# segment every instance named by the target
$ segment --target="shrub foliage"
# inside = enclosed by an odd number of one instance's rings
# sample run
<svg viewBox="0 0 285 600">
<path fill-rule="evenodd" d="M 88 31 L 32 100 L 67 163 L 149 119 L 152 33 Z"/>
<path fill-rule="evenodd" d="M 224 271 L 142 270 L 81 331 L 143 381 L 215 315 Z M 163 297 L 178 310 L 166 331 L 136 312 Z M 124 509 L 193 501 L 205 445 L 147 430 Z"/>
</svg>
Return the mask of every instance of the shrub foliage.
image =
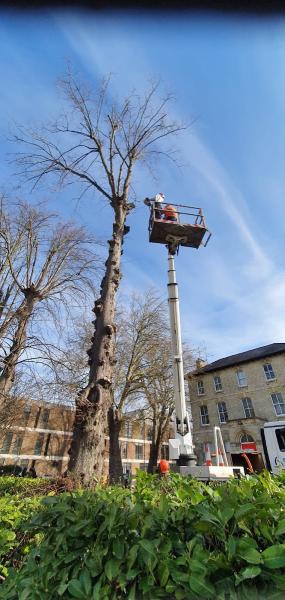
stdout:
<svg viewBox="0 0 285 600">
<path fill-rule="evenodd" d="M 282 600 L 285 594 L 285 488 L 282 479 L 273 479 L 266 473 L 260 476 L 213 486 L 175 475 L 164 480 L 143 474 L 138 477 L 135 491 L 118 488 L 98 489 L 94 492 L 80 491 L 47 497 L 42 501 L 45 509 L 36 514 L 25 530 L 34 536 L 40 534 L 42 540 L 31 549 L 19 571 L 11 568 L 8 577 L 0 589 L 0 598 L 7 600 L 57 600 L 61 599 L 102 600 L 154 600 L 159 598 L 181 600 L 215 599 L 220 600 Z"/>
</svg>

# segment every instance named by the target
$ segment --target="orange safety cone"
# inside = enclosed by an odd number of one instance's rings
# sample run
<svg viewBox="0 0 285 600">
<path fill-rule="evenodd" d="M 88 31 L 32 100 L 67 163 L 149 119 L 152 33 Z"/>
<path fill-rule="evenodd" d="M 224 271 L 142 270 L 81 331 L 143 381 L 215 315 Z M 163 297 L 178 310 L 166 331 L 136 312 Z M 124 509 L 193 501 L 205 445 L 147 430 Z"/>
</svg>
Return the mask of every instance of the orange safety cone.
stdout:
<svg viewBox="0 0 285 600">
<path fill-rule="evenodd" d="M 209 444 L 205 444 L 205 465 L 208 466 L 212 466 L 212 463 L 210 449 Z"/>
<path fill-rule="evenodd" d="M 222 452 L 220 448 L 218 450 L 218 462 L 219 466 L 220 466 L 224 467 L 225 465 L 224 464 L 224 460 Z"/>
</svg>

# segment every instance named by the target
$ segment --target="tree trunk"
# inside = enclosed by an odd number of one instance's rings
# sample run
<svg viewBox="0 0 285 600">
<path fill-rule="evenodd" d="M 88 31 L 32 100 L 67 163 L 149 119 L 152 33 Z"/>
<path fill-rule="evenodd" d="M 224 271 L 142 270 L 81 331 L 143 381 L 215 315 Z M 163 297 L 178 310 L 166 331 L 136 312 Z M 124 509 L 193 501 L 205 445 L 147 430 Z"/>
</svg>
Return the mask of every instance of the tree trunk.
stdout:
<svg viewBox="0 0 285 600">
<path fill-rule="evenodd" d="M 109 482 L 112 484 L 121 483 L 123 479 L 123 471 L 122 464 L 121 451 L 119 442 L 119 438 L 121 427 L 122 420 L 120 412 L 112 406 L 108 412 L 108 419 L 109 441 Z"/>
<path fill-rule="evenodd" d="M 115 212 L 115 221 L 113 225 L 113 236 L 109 242 L 109 250 L 105 274 L 101 283 L 101 294 L 95 305 L 93 310 L 96 316 L 94 323 L 95 329 L 91 348 L 88 352 L 90 359 L 89 383 L 79 395 L 76 402 L 76 410 L 68 469 L 85 485 L 90 486 L 94 482 L 94 477 L 99 478 L 103 475 L 104 453 L 104 439 L 107 426 L 107 417 L 109 409 L 112 405 L 111 384 L 114 362 L 115 331 L 114 318 L 115 314 L 116 294 L 121 276 L 120 269 L 123 242 L 123 238 L 126 233 L 125 222 L 128 210 L 128 204 L 117 198 Z"/>
<path fill-rule="evenodd" d="M 157 468 L 157 463 L 158 457 L 156 445 L 155 441 L 152 441 L 150 448 L 150 452 L 148 464 L 147 468 L 147 472 L 151 474 L 155 473 Z"/>
<path fill-rule="evenodd" d="M 148 473 L 156 473 L 157 465 L 161 449 L 162 441 L 162 424 L 159 420 L 158 427 L 156 422 L 153 423 L 152 440 L 150 448 L 150 453 L 148 465 L 147 470 Z"/>
<path fill-rule="evenodd" d="M 27 294 L 25 303 L 20 312 L 17 319 L 17 326 L 14 333 L 12 345 L 8 354 L 3 361 L 4 365 L 0 378 L 0 401 L 5 404 L 5 399 L 10 391 L 14 381 L 16 367 L 26 339 L 28 322 L 32 314 L 36 301 L 35 297 Z"/>
</svg>

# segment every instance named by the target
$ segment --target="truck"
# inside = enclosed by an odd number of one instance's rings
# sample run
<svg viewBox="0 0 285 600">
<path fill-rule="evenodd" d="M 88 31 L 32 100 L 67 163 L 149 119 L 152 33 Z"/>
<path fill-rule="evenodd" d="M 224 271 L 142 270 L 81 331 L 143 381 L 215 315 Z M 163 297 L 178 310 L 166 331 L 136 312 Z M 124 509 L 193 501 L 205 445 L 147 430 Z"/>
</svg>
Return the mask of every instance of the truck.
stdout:
<svg viewBox="0 0 285 600">
<path fill-rule="evenodd" d="M 266 422 L 261 429 L 261 436 L 267 469 L 274 474 L 278 474 L 283 469 L 285 469 L 285 421 L 276 421 L 272 422 Z"/>
</svg>

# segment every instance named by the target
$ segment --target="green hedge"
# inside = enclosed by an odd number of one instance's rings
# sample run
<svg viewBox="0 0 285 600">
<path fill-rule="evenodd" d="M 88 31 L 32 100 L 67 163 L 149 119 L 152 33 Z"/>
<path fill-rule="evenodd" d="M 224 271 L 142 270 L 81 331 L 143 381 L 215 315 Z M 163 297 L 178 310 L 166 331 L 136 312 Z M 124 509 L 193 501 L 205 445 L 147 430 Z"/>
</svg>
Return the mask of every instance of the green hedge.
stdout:
<svg viewBox="0 0 285 600">
<path fill-rule="evenodd" d="M 0 497 L 7 495 L 18 495 L 22 497 L 32 496 L 37 495 L 44 495 L 48 493 L 52 485 L 51 480 L 44 479 L 40 478 L 24 478 L 12 476 L 2 476 L 0 479 Z"/>
<path fill-rule="evenodd" d="M 42 540 L 29 554 L 19 572 L 12 569 L 6 581 L 0 588 L 0 598 L 7 600 L 57 600 L 61 599 L 102 600 L 155 600 L 159 598 L 181 600 L 213 599 L 220 600 L 284 600 L 285 594 L 285 490 L 283 481 L 274 480 L 268 474 L 212 487 L 190 479 L 172 475 L 167 481 L 141 473 L 134 492 L 120 488 L 99 489 L 95 492 L 77 492 L 44 499 L 45 510 L 35 516 L 26 531 L 42 535 Z"/>
<path fill-rule="evenodd" d="M 35 540 L 35 534 L 31 531 L 26 531 L 26 523 L 35 513 L 41 506 L 39 498 L 29 498 L 23 499 L 19 497 L 4 496 L 0 498 L 0 572 L 1 578 L 7 575 L 9 566 L 19 566 L 25 554 L 29 552 L 31 543 Z"/>
</svg>

